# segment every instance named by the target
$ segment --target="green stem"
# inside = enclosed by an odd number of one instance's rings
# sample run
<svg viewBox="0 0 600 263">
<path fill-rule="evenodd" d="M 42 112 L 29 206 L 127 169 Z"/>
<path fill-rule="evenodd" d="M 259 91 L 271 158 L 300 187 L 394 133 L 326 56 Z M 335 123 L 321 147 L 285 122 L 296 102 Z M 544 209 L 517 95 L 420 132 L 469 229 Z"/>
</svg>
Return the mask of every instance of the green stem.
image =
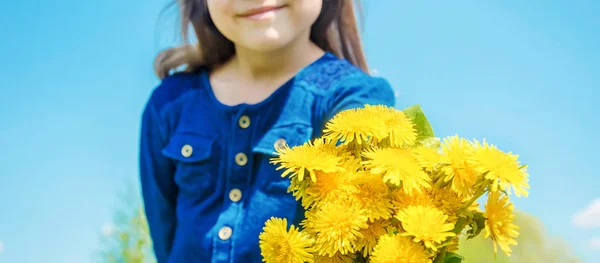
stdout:
<svg viewBox="0 0 600 263">
<path fill-rule="evenodd" d="M 445 255 L 446 253 L 445 248 L 443 248 L 435 259 L 433 263 L 443 263 L 445 259 Z"/>
<path fill-rule="evenodd" d="M 451 239 L 447 239 L 449 240 L 435 247 L 440 248 L 444 248 L 452 244 L 453 244 L 454 240 L 453 242 L 453 238 L 449 238 Z"/>
<path fill-rule="evenodd" d="M 434 186 L 437 189 L 441 188 L 443 186 L 444 182 L 444 177 L 442 176 L 440 176 Z"/>
<path fill-rule="evenodd" d="M 472 197 L 457 210 L 456 215 L 458 216 L 464 212 L 466 210 L 480 197 L 486 192 L 485 189 L 487 186 L 487 184 L 486 183 L 482 183 L 478 189 L 473 197 Z"/>
<path fill-rule="evenodd" d="M 440 189 L 446 186 L 452 182 L 452 180 L 446 180 L 446 174 L 440 169 L 439 169 L 435 171 L 435 177 L 434 177 L 436 181 L 434 186 L 436 189 Z"/>
<path fill-rule="evenodd" d="M 362 160 L 362 149 L 361 145 L 356 144 L 354 145 L 353 145 L 355 157 L 360 160 Z"/>
</svg>

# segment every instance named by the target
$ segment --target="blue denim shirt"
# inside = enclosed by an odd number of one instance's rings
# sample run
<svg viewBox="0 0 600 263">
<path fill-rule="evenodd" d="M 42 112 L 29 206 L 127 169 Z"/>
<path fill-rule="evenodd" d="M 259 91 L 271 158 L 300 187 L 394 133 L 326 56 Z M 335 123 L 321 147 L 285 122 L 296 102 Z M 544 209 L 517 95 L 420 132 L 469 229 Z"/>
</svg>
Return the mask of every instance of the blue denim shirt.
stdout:
<svg viewBox="0 0 600 263">
<path fill-rule="evenodd" d="M 292 147 L 319 136 L 325 122 L 337 112 L 350 108 L 361 107 L 365 104 L 382 104 L 394 107 L 395 101 L 393 91 L 386 80 L 369 76 L 346 61 L 327 52 L 323 57 L 301 70 L 298 74 L 261 103 L 229 106 L 220 103 L 213 94 L 206 70 L 174 74 L 166 78 L 154 90 L 145 108 L 142 119 L 140 154 L 140 171 L 143 198 L 155 253 L 159 263 L 232 262 L 261 262 L 258 237 L 265 222 L 272 216 L 286 218 L 297 225 L 304 215 L 301 205 L 286 190 L 290 183 L 269 161 L 274 156 L 275 148 L 284 143 Z"/>
</svg>

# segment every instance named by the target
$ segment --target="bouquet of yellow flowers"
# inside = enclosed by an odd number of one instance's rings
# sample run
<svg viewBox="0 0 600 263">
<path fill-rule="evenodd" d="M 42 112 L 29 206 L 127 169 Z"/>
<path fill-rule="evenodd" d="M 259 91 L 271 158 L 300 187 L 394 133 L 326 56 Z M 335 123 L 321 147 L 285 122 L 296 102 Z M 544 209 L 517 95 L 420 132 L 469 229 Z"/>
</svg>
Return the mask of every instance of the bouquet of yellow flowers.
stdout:
<svg viewBox="0 0 600 263">
<path fill-rule="evenodd" d="M 527 196 L 529 188 L 527 166 L 519 163 L 517 155 L 504 152 L 485 141 L 470 141 L 455 135 L 442 139 L 436 138 L 428 121 L 418 105 L 401 110 L 379 105 L 365 105 L 364 108 L 347 110 L 339 113 L 328 122 L 321 137 L 296 147 L 282 147 L 272 161 L 291 181 L 288 191 L 300 201 L 305 211 L 305 219 L 297 226 L 289 226 L 286 219 L 272 218 L 265 223 L 259 242 L 263 260 L 269 263 L 340 262 L 432 263 L 462 262 L 463 258 L 457 253 L 459 237 L 472 238 L 482 233 L 493 241 L 495 254 L 499 248 L 509 256 L 519 232 L 514 223 L 513 205 L 508 195 Z M 484 210 L 480 210 L 478 201 L 485 193 L 487 198 Z"/>
</svg>

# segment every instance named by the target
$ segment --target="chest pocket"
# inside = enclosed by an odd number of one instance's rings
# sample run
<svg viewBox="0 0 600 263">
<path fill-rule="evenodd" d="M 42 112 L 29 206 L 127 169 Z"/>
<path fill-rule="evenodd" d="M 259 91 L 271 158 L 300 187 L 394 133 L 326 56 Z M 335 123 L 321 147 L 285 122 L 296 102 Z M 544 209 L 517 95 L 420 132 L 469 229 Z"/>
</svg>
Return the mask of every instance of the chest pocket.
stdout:
<svg viewBox="0 0 600 263">
<path fill-rule="evenodd" d="M 303 124 L 292 124 L 281 127 L 275 127 L 268 131 L 265 135 L 253 149 L 254 153 L 260 156 L 259 171 L 260 177 L 258 181 L 260 186 L 264 192 L 277 194 L 278 193 L 287 194 L 287 190 L 290 184 L 290 181 L 288 177 L 282 178 L 281 175 L 284 170 L 276 170 L 277 166 L 270 163 L 271 159 L 277 156 L 276 152 L 276 148 L 286 145 L 290 147 L 301 145 L 310 140 L 312 136 L 313 129 L 311 126 Z"/>
<path fill-rule="evenodd" d="M 162 151 L 163 155 L 167 156 L 174 161 L 176 168 L 174 179 L 180 189 L 180 193 L 188 194 L 199 197 L 206 196 L 215 182 L 217 166 L 212 158 L 215 145 L 215 138 L 210 137 L 189 132 L 176 132 L 171 138 L 169 143 Z"/>
</svg>

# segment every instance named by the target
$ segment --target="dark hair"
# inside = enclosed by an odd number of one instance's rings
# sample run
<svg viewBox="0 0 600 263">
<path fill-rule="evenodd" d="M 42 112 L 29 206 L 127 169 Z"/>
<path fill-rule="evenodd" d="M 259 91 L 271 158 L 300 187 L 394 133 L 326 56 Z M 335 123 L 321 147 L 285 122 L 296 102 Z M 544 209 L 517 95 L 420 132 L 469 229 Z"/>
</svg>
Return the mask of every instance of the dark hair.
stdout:
<svg viewBox="0 0 600 263">
<path fill-rule="evenodd" d="M 183 45 L 166 49 L 158 54 L 154 63 L 155 72 L 160 79 L 169 75 L 172 70 L 185 65 L 189 69 L 205 66 L 212 66 L 220 64 L 231 58 L 235 54 L 234 44 L 220 33 L 214 24 L 208 11 L 206 0 L 177 0 L 181 18 L 181 34 L 184 41 Z M 368 69 L 360 39 L 355 11 L 355 5 L 360 6 L 359 0 L 323 0 L 323 5 L 320 15 L 312 26 L 310 37 L 313 42 L 324 50 L 332 53 L 341 58 L 347 59 L 351 63 L 368 73 Z M 189 35 L 188 27 L 191 23 L 199 43 L 189 44 L 187 40 Z"/>
</svg>

